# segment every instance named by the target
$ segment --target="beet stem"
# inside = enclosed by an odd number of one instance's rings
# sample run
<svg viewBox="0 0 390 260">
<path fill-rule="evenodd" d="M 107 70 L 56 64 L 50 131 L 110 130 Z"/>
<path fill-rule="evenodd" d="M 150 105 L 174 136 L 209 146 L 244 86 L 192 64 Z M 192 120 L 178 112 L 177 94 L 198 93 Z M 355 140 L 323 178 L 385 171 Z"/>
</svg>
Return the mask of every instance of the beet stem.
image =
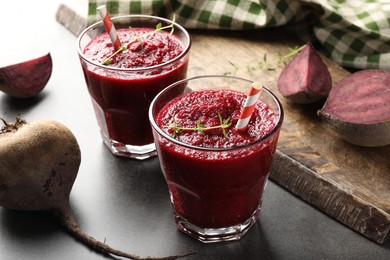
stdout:
<svg viewBox="0 0 390 260">
<path fill-rule="evenodd" d="M 18 116 L 17 115 L 15 123 L 10 123 L 6 122 L 3 118 L 0 118 L 4 125 L 1 129 L 0 127 L 0 134 L 5 133 L 17 131 L 21 126 L 27 123 L 25 120 Z"/>
<path fill-rule="evenodd" d="M 63 209 L 59 209 L 53 210 L 54 215 L 58 218 L 61 223 L 73 236 L 86 245 L 105 255 L 112 255 L 122 257 L 129 259 L 140 260 L 170 260 L 185 257 L 191 255 L 196 253 L 194 252 L 183 255 L 180 255 L 164 257 L 148 257 L 144 258 L 137 255 L 128 253 L 115 249 L 104 243 L 95 239 L 82 231 L 79 225 L 77 224 L 73 215 L 71 212 L 70 207 Z"/>
<path fill-rule="evenodd" d="M 6 126 L 9 124 L 2 118 L 0 118 L 0 119 L 3 123 L 5 127 Z"/>
</svg>

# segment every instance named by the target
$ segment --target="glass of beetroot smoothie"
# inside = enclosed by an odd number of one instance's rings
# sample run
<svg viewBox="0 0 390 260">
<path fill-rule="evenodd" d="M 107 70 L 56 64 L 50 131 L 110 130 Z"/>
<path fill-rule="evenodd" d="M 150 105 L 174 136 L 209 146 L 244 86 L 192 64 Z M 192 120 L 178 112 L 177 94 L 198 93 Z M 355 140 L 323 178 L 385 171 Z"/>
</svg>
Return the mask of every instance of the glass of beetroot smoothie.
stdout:
<svg viewBox="0 0 390 260">
<path fill-rule="evenodd" d="M 156 96 L 149 109 L 149 118 L 152 126 L 158 156 L 161 168 L 167 182 L 174 211 L 176 225 L 178 229 L 205 243 L 240 239 L 256 221 L 262 204 L 262 196 L 268 177 L 283 119 L 283 109 L 277 98 L 268 89 L 263 88 L 246 130 L 241 132 L 235 128 L 249 89 L 253 82 L 241 78 L 225 76 L 204 76 L 182 80 L 169 86 Z"/>
<path fill-rule="evenodd" d="M 189 34 L 182 26 L 167 19 L 152 16 L 140 15 L 130 15 L 111 18 L 113 22 L 122 45 L 127 49 L 115 53 L 114 47 L 106 31 L 102 22 L 95 23 L 83 31 L 78 38 L 77 43 L 78 52 L 87 85 L 103 140 L 113 154 L 137 159 L 145 159 L 155 155 L 155 146 L 153 142 L 153 137 L 148 117 L 148 108 L 155 95 L 170 84 L 186 77 L 189 54 L 191 43 Z"/>
</svg>

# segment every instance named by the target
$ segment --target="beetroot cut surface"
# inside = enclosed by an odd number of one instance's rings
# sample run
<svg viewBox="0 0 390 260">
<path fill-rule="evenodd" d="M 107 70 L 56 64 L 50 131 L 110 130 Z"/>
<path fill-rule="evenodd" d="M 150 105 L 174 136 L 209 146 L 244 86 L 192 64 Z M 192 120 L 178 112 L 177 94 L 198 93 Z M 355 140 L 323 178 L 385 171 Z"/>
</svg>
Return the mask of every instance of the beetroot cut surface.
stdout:
<svg viewBox="0 0 390 260">
<path fill-rule="evenodd" d="M 349 142 L 358 145 L 371 147 L 382 146 L 390 144 L 390 72 L 370 69 L 357 72 L 348 76 L 342 80 L 332 89 L 327 100 L 322 109 L 318 111 L 318 115 L 326 122 L 343 138 Z"/>
<path fill-rule="evenodd" d="M 307 43 L 299 53 L 291 59 L 291 60 L 283 69 L 279 77 L 277 86 L 280 93 L 286 98 L 296 103 L 305 104 L 314 103 L 327 97 L 332 87 L 332 78 L 326 65 L 323 61 L 319 54 L 310 43 Z"/>
<path fill-rule="evenodd" d="M 40 93 L 44 89 L 50 78 L 52 73 L 52 59 L 50 53 L 49 53 L 37 58 L 0 68 L 0 90 L 12 97 L 19 98 L 28 98 L 33 97 Z"/>
</svg>

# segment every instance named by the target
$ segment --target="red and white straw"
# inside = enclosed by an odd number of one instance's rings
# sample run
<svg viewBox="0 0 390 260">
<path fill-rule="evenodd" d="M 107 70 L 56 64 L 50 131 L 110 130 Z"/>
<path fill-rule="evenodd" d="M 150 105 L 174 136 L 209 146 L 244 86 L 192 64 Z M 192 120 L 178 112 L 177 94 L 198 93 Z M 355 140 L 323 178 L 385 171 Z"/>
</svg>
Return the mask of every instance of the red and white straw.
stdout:
<svg viewBox="0 0 390 260">
<path fill-rule="evenodd" d="M 98 11 L 100 15 L 103 20 L 103 23 L 106 30 L 107 31 L 112 42 L 115 50 L 118 50 L 122 45 L 118 36 L 116 30 L 105 5 L 100 5 L 102 6 L 97 7 L 97 11 Z"/>
<path fill-rule="evenodd" d="M 262 85 L 258 82 L 257 82 L 252 83 L 252 84 L 243 108 L 236 126 L 237 130 L 241 131 L 245 131 L 255 107 L 257 101 L 259 97 L 260 93 L 262 89 Z"/>
</svg>

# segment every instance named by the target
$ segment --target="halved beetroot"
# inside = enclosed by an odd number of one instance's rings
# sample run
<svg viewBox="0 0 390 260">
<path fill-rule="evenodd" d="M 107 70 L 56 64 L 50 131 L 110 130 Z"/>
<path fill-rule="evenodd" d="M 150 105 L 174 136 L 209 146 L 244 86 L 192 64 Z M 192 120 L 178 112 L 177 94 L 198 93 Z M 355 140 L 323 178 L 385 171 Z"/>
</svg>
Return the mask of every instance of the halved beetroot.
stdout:
<svg viewBox="0 0 390 260">
<path fill-rule="evenodd" d="M 52 61 L 50 53 L 49 53 L 37 58 L 0 68 L 0 90 L 11 96 L 18 98 L 25 98 L 32 97 L 40 93 L 47 83 L 50 78 L 52 71 Z"/>
<path fill-rule="evenodd" d="M 301 51 L 295 56 L 291 60 L 283 69 L 279 77 L 277 87 L 281 94 L 286 98 L 296 103 L 305 104 L 314 103 L 327 97 L 332 87 L 332 78 L 326 65 L 321 58 L 319 54 L 310 43 L 307 43 Z"/>
<path fill-rule="evenodd" d="M 327 100 L 322 109 L 318 111 L 318 115 L 334 129 L 342 138 L 351 143 L 362 146 L 371 147 L 382 146 L 390 144 L 390 72 L 382 70 L 376 70 L 370 69 L 357 72 L 350 75 L 339 82 L 331 91 Z"/>
</svg>

